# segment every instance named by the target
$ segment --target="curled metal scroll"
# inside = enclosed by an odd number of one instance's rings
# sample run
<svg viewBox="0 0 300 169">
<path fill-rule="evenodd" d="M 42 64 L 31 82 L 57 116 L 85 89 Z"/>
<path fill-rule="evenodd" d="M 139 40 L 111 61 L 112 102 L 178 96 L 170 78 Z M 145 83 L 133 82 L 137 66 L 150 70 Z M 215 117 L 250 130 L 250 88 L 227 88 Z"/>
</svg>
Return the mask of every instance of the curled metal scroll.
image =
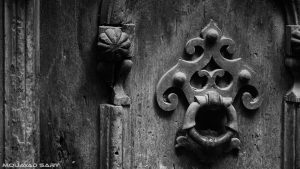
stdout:
<svg viewBox="0 0 300 169">
<path fill-rule="evenodd" d="M 156 97 L 159 107 L 168 112 L 175 110 L 178 103 L 178 95 L 171 89 L 176 88 L 183 91 L 185 97 L 190 104 L 185 115 L 184 124 L 182 129 L 193 141 L 203 147 L 216 147 L 221 144 L 229 143 L 234 148 L 239 148 L 240 141 L 237 137 L 238 130 L 237 119 L 237 115 L 232 103 L 239 91 L 243 92 L 241 97 L 244 107 L 251 110 L 256 109 L 262 104 L 262 81 L 255 71 L 251 68 L 240 58 L 234 58 L 235 48 L 235 43 L 232 39 L 225 37 L 215 22 L 211 20 L 211 22 L 202 30 L 201 35 L 188 41 L 185 47 L 187 55 L 191 58 L 185 59 L 179 59 L 177 64 L 164 74 L 157 84 L 156 93 Z M 207 137 L 200 134 L 195 128 L 196 123 L 195 116 L 199 113 L 201 106 L 211 106 L 214 105 L 220 105 L 224 107 L 227 112 L 227 116 L 228 122 L 226 126 L 228 130 L 218 137 Z M 193 76 L 202 77 L 206 78 L 205 83 L 200 87 L 196 87 L 191 84 L 193 80 Z M 177 137 L 176 142 L 176 148 L 182 145 L 186 145 L 187 139 L 182 135 Z M 219 85 L 217 82 L 218 79 L 226 78 L 226 74 L 230 79 L 226 85 Z M 212 62 L 215 66 L 213 69 L 207 68 Z"/>
</svg>

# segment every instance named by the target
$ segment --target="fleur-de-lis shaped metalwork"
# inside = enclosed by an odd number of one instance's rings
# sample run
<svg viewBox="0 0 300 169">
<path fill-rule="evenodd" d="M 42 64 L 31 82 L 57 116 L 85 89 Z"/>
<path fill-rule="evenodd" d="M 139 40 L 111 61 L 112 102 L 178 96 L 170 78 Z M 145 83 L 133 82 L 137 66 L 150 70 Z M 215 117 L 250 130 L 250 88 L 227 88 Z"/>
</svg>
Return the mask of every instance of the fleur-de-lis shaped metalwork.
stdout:
<svg viewBox="0 0 300 169">
<path fill-rule="evenodd" d="M 240 141 L 237 137 L 238 130 L 237 117 L 236 111 L 232 103 L 240 89 L 243 89 L 242 100 L 244 107 L 251 110 L 260 107 L 262 100 L 262 88 L 257 88 L 253 86 L 261 87 L 262 80 L 256 75 L 255 71 L 248 66 L 241 58 L 230 57 L 226 57 L 225 54 L 234 56 L 235 50 L 235 42 L 230 38 L 226 38 L 213 20 L 201 31 L 201 36 L 189 40 L 185 46 L 186 52 L 192 58 L 197 58 L 190 60 L 179 59 L 178 63 L 162 76 L 157 85 L 156 92 L 156 99 L 159 106 L 166 111 L 171 111 L 176 109 L 178 102 L 178 97 L 172 88 L 182 90 L 189 104 L 189 106 L 185 114 L 182 130 L 185 131 L 185 134 L 176 136 L 176 147 L 185 146 L 190 146 L 189 149 L 198 149 L 193 142 L 196 142 L 200 147 L 213 148 L 228 143 L 234 148 L 239 148 Z M 196 116 L 203 106 L 212 107 L 223 106 L 226 112 L 227 122 L 225 126 L 228 130 L 220 135 L 215 137 L 202 135 L 195 129 L 196 123 Z M 201 77 L 205 76 L 207 80 L 206 84 L 200 88 L 194 87 L 191 83 L 195 74 Z M 227 85 L 223 86 L 217 84 L 217 78 L 225 78 L 226 72 L 231 77 L 230 81 Z M 212 70 L 205 68 L 213 62 L 218 66 Z M 201 53 L 197 52 L 197 48 L 200 48 L 204 51 Z"/>
<path fill-rule="evenodd" d="M 190 61 L 179 59 L 178 63 L 167 72 L 163 76 L 158 82 L 156 90 L 156 96 L 158 104 L 163 110 L 168 111 L 175 110 L 178 103 L 178 96 L 174 93 L 165 93 L 169 88 L 174 87 L 180 88 L 184 93 L 189 103 L 194 102 L 194 96 L 205 95 L 207 88 L 199 89 L 193 88 L 190 84 L 191 76 L 196 72 L 200 72 L 200 74 L 208 74 L 212 75 L 211 81 L 215 80 L 215 76 L 221 76 L 220 70 L 213 72 L 209 72 L 202 70 L 210 61 L 212 59 L 224 70 L 228 71 L 232 75 L 233 79 L 230 85 L 225 88 L 220 88 L 215 86 L 213 90 L 215 90 L 223 96 L 228 97 L 235 98 L 238 90 L 244 86 L 252 86 L 259 85 L 259 78 L 253 69 L 252 69 L 239 58 L 230 60 L 223 57 L 220 51 L 222 47 L 227 46 L 227 51 L 233 55 L 235 48 L 235 44 L 232 39 L 224 37 L 221 31 L 217 26 L 215 22 L 211 21 L 202 31 L 204 38 L 198 37 L 189 40 L 186 45 L 186 52 L 191 55 L 195 55 L 195 47 L 200 47 L 204 49 L 203 55 L 194 60 Z M 248 109 L 255 109 L 259 107 L 262 100 L 258 94 L 259 93 L 253 93 L 255 98 L 248 92 L 244 92 L 242 98 L 243 104 Z"/>
</svg>

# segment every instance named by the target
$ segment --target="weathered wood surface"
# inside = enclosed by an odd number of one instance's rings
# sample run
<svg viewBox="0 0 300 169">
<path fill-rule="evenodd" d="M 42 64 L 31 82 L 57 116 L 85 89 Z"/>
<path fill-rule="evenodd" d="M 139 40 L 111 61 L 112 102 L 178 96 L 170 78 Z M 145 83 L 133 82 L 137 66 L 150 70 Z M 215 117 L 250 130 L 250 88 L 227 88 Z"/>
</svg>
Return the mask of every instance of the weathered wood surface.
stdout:
<svg viewBox="0 0 300 169">
<path fill-rule="evenodd" d="M 158 1 L 126 1 L 124 9 L 126 15 L 118 15 L 115 10 L 110 18 L 117 18 L 115 23 L 119 23 L 119 16 L 123 17 L 123 23 L 132 22 L 136 24 L 135 55 L 133 59 L 134 64 L 129 79 L 130 96 L 132 100 L 131 113 L 134 145 L 132 156 L 132 168 L 172 168 L 181 169 L 197 168 L 202 169 L 206 168 L 247 169 L 251 168 L 280 169 L 281 154 L 281 130 L 282 98 L 288 88 L 291 79 L 284 65 L 284 30 L 285 26 L 284 15 L 280 5 L 273 1 L 242 1 L 238 0 L 222 1 L 187 1 L 162 0 Z M 233 38 L 237 45 L 236 54 L 248 63 L 266 82 L 264 102 L 257 112 L 246 111 L 237 99 L 235 103 L 238 114 L 239 131 L 242 144 L 241 150 L 237 156 L 227 156 L 212 165 L 202 165 L 196 160 L 191 157 L 177 156 L 174 151 L 174 145 L 175 133 L 182 125 L 186 104 L 184 100 L 177 110 L 172 115 L 168 115 L 157 107 L 154 97 L 155 87 L 160 77 L 177 62 L 178 58 L 183 56 L 185 43 L 191 38 L 198 36 L 202 28 L 208 23 L 210 19 L 215 20 L 220 28 L 224 31 L 224 35 Z M 114 23 L 113 19 L 110 23 Z"/>
<path fill-rule="evenodd" d="M 124 112 L 125 113 L 122 108 L 122 106 L 104 105 L 100 105 L 99 109 L 100 109 L 100 134 L 100 147 L 100 168 L 106 169 L 115 169 L 122 168 L 122 161 L 123 163 L 122 154 L 123 154 L 122 147 L 122 142 L 123 138 L 122 137 L 123 135 L 122 131 L 123 127 L 122 122 Z"/>
<path fill-rule="evenodd" d="M 0 84 L 1 82 L 0 89 L 0 126 L 1 124 L 0 131 L 0 164 L 2 164 L 4 159 L 4 139 L 5 141 L 4 134 L 4 94 L 4 77 L 5 76 L 0 76 Z M 0 19 L 0 59 L 0 73 L 3 75 L 4 71 L 4 36 L 4 20 L 2 19 Z M 4 0 L 0 0 L 0 18 L 4 18 Z M 1 165 L 0 168 L 2 167 Z"/>
<path fill-rule="evenodd" d="M 77 1 L 73 0 L 52 1 L 45 0 L 41 2 L 41 89 L 41 146 L 41 162 L 59 162 L 62 168 L 76 169 L 77 168 L 83 169 L 87 168 L 95 169 L 99 167 L 99 116 L 98 112 L 99 104 L 107 101 L 108 88 L 103 87 L 102 81 L 97 72 L 97 44 L 98 32 L 98 11 L 101 1 L 97 0 L 81 0 Z"/>
<path fill-rule="evenodd" d="M 42 162 L 59 162 L 64 168 L 96 168 L 100 166 L 99 126 L 98 105 L 107 101 L 108 93 L 96 71 L 96 42 L 98 25 L 97 20 L 97 13 L 101 13 L 99 24 L 109 24 L 118 25 L 124 23 L 136 23 L 136 36 L 133 42 L 135 46 L 132 69 L 128 79 L 129 84 L 126 89 L 131 97 L 132 104 L 130 112 L 124 117 L 124 121 L 131 121 L 123 128 L 128 132 L 121 136 L 129 139 L 124 142 L 127 147 L 134 146 L 126 152 L 125 168 L 189 169 L 195 168 L 204 169 L 210 168 L 217 169 L 247 169 L 251 168 L 280 169 L 281 148 L 281 123 L 282 97 L 287 90 L 291 79 L 284 66 L 283 50 L 284 28 L 284 15 L 280 6 L 274 1 L 245 1 L 237 0 L 221 1 L 217 0 L 203 1 L 198 0 L 188 1 L 167 0 L 149 1 L 136 0 L 128 1 L 123 0 L 109 1 L 81 1 L 68 0 L 64 1 L 43 1 L 41 5 L 41 36 L 41 86 L 43 90 L 41 94 L 41 156 Z M 235 40 L 237 47 L 236 55 L 240 56 L 264 78 L 267 83 L 263 105 L 256 113 L 244 110 L 239 102 L 235 102 L 238 114 L 239 129 L 242 146 L 238 156 L 227 156 L 212 165 L 200 164 L 194 157 L 176 156 L 174 149 L 175 133 L 181 127 L 186 107 L 186 103 L 183 99 L 177 110 L 172 115 L 168 115 L 157 107 L 154 97 L 155 87 L 160 77 L 184 55 L 184 46 L 188 39 L 198 36 L 202 28 L 208 23 L 210 19 L 214 19 L 227 36 Z M 109 12 L 98 11 L 99 4 L 106 4 L 102 8 Z"/>
<path fill-rule="evenodd" d="M 4 66 L 4 70 L 5 82 L 4 86 L 5 94 L 4 106 L 5 110 L 5 124 L 1 123 L 5 129 L 5 163 L 13 163 L 17 165 L 17 163 L 24 163 L 29 164 L 38 163 L 39 159 L 39 97 L 38 93 L 39 67 L 39 47 L 38 43 L 39 37 L 39 1 L 35 0 L 6 0 L 4 3 L 4 11 L 5 47 L 4 64 L 2 57 L 1 62 Z M 1 93 L 1 103 L 3 101 Z M 3 83 L 3 76 L 1 76 L 2 81 Z"/>
<path fill-rule="evenodd" d="M 129 107 L 116 106 L 107 104 L 101 104 L 99 108 L 100 118 L 100 131 L 99 129 L 100 137 L 100 154 L 99 158 L 100 162 L 100 169 L 111 169 L 130 168 L 130 156 L 133 149 L 132 148 L 131 134 L 127 127 L 130 126 L 130 119 L 128 119 L 130 111 Z"/>
<path fill-rule="evenodd" d="M 296 111 L 297 109 L 293 103 L 284 102 L 284 114 L 283 119 L 284 117 L 283 124 L 284 129 L 283 134 L 283 155 L 282 160 L 283 164 L 282 165 L 283 169 L 286 169 L 295 168 L 294 166 L 299 163 L 297 162 L 295 156 L 299 157 L 299 154 L 296 153 L 296 145 L 298 149 L 298 144 L 295 143 L 296 139 L 296 135 L 298 136 L 299 131 L 295 131 L 298 126 L 299 125 L 295 122 L 298 120 L 299 116 L 299 112 Z"/>
<path fill-rule="evenodd" d="M 282 169 L 299 168 L 300 166 L 300 150 L 299 146 L 300 136 L 300 125 L 299 127 L 300 119 L 299 111 L 300 99 L 300 64 L 299 49 L 298 49 L 300 45 L 299 41 L 300 37 L 299 25 L 287 25 L 286 28 L 286 58 L 285 63 L 293 75 L 293 84 L 289 90 L 286 94 L 284 98 L 283 127 L 283 135 L 282 139 L 283 145 Z M 298 23 L 297 19 L 295 23 Z"/>
</svg>

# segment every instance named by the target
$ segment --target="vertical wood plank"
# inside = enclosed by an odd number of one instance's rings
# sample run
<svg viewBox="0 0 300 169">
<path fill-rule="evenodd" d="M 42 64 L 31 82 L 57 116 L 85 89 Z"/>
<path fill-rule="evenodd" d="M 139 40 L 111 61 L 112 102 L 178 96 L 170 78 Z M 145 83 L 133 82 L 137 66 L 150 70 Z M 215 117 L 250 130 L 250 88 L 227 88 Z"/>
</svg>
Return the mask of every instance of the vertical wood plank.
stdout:
<svg viewBox="0 0 300 169">
<path fill-rule="evenodd" d="M 26 29 L 25 28 L 26 33 L 25 60 L 25 97 L 26 117 L 27 129 L 32 130 L 32 131 L 28 133 L 27 137 L 32 147 L 33 157 L 32 157 L 35 162 L 39 162 L 40 157 L 39 153 L 40 149 L 40 140 L 39 138 L 40 134 L 39 107 L 40 103 L 39 98 L 40 100 L 39 93 L 39 88 L 40 58 L 39 60 L 40 52 L 39 54 L 40 46 L 39 42 L 40 28 L 40 17 L 39 19 L 40 11 L 40 0 L 27 0 L 25 5 L 26 13 L 26 21 L 25 25 Z"/>
<path fill-rule="evenodd" d="M 39 72 L 39 20 L 39 0 L 17 0 L 13 1 L 7 0 L 5 2 L 5 56 L 5 66 L 4 70 L 5 78 L 5 137 L 5 163 L 33 164 L 38 162 L 39 156 L 39 119 L 38 88 L 37 75 Z"/>
<path fill-rule="evenodd" d="M 299 25 L 286 25 L 286 57 L 285 61 L 286 65 L 290 70 L 293 77 L 293 84 L 290 89 L 287 93 L 284 98 L 284 115 L 283 136 L 284 134 L 283 141 L 283 160 L 282 164 L 283 169 L 296 169 L 300 168 L 300 148 L 299 144 L 300 138 L 300 116 L 299 112 L 300 96 L 300 74 L 299 70 L 300 66 L 299 52 L 296 47 L 299 47 L 300 43 L 295 41 L 299 39 L 295 34 L 299 34 Z"/>
<path fill-rule="evenodd" d="M 125 113 L 123 115 L 123 133 L 122 131 L 123 143 L 122 141 L 123 149 L 122 157 L 123 163 L 123 167 L 124 169 L 128 169 L 133 168 L 132 163 L 133 144 L 133 135 L 132 133 L 133 129 L 132 122 L 131 111 L 132 111 L 130 107 L 124 107 L 122 108 L 126 110 Z"/>
<path fill-rule="evenodd" d="M 59 163 L 62 168 L 70 169 L 85 168 L 99 168 L 99 115 L 98 110 L 101 103 L 105 102 L 109 90 L 104 87 L 97 71 L 97 54 L 98 16 L 100 0 L 72 0 L 52 1 L 45 0 L 41 2 L 41 60 L 40 58 L 41 66 L 40 70 L 41 74 L 40 85 L 41 90 L 40 97 L 41 98 L 40 109 L 41 161 L 44 163 Z"/>
<path fill-rule="evenodd" d="M 3 116 L 4 110 L 4 72 L 4 0 L 0 0 L 0 168 L 2 168 L 3 161 L 4 157 L 4 120 Z"/>
<path fill-rule="evenodd" d="M 283 159 L 282 168 L 285 169 L 291 169 L 295 168 L 293 167 L 295 163 L 295 128 L 296 122 L 295 124 L 296 116 L 296 112 L 295 112 L 293 104 L 284 101 L 283 110 L 284 108 L 283 115 Z"/>
<path fill-rule="evenodd" d="M 294 140 L 295 144 L 295 168 L 298 169 L 300 168 L 300 144 L 299 146 L 300 138 L 300 109 L 299 104 L 295 104 L 294 107 L 295 112 L 296 116 L 295 125 L 295 142 Z"/>
<path fill-rule="evenodd" d="M 116 106 L 108 104 L 101 104 L 99 108 L 100 118 L 100 159 L 99 157 L 100 163 L 100 169 L 117 169 L 124 168 L 128 167 L 128 161 L 123 160 L 126 158 L 125 152 L 128 156 L 128 150 L 130 153 L 130 147 L 127 147 L 129 142 L 128 141 L 128 133 L 125 127 L 129 124 L 123 119 L 129 112 L 129 108 L 120 106 Z M 125 138 L 127 134 L 127 139 Z"/>
</svg>

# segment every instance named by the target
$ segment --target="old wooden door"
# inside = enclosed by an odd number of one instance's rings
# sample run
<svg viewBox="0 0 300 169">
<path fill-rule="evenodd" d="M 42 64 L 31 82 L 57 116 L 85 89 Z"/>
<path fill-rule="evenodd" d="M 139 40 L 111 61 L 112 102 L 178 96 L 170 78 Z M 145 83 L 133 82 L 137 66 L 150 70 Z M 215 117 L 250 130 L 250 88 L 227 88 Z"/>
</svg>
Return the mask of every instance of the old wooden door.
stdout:
<svg viewBox="0 0 300 169">
<path fill-rule="evenodd" d="M 111 122 L 102 126 L 100 147 L 106 147 L 100 151 L 101 168 L 119 168 L 188 169 L 197 168 L 232 169 L 250 169 L 259 168 L 268 169 L 283 168 L 287 169 L 299 167 L 297 113 L 299 109 L 299 87 L 296 80 L 294 87 L 286 94 L 293 82 L 292 77 L 285 65 L 285 56 L 289 56 L 286 63 L 294 71 L 294 78 L 299 79 L 299 60 L 293 58 L 297 52 L 298 27 L 285 25 L 297 25 L 298 7 L 296 2 L 264 0 L 260 1 L 222 0 L 199 0 L 181 1 L 171 0 L 149 1 L 124 1 L 120 0 L 113 3 L 103 3 L 100 9 L 100 21 L 99 36 L 100 46 L 107 50 L 103 44 L 105 40 L 118 35 L 113 29 L 119 27 L 131 36 L 132 43 L 130 49 L 133 63 L 131 72 L 125 84 L 126 91 L 132 102 L 116 109 L 112 107 L 108 108 L 103 105 L 100 109 L 101 126 L 106 120 Z M 134 32 L 128 33 L 128 24 L 133 24 Z M 120 42 L 120 48 L 127 46 Z M 116 53 L 109 56 L 117 58 Z M 110 137 L 109 141 L 105 141 L 106 137 Z"/>
<path fill-rule="evenodd" d="M 59 164 L 59 168 L 78 169 L 224 169 L 295 169 L 300 167 L 299 131 L 300 74 L 299 57 L 300 27 L 298 22 L 300 1 L 296 0 L 118 0 L 63 0 L 53 1 L 23 0 L 1 1 L 0 15 L 5 21 L 1 21 L 0 51 L 6 57 L 0 58 L 1 66 L 1 112 L 0 119 L 3 123 L 0 133 L 5 139 L 1 139 L 1 159 L 6 163 L 30 163 Z"/>
</svg>

